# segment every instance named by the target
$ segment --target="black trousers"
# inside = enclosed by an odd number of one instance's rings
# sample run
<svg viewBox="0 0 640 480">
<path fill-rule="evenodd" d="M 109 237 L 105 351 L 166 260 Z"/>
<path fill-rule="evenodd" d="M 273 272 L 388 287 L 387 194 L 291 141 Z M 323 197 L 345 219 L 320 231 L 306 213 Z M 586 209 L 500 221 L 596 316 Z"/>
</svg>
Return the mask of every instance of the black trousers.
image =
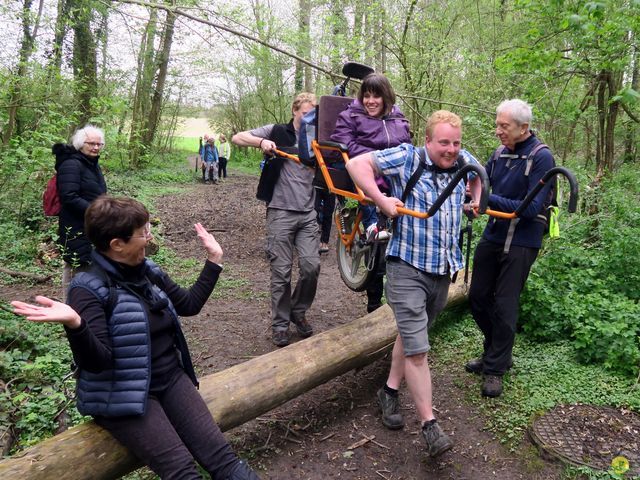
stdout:
<svg viewBox="0 0 640 480">
<path fill-rule="evenodd" d="M 539 249 L 511 245 L 508 255 L 503 253 L 504 245 L 489 242 L 482 238 L 479 243 L 474 254 L 473 272 L 469 295 L 469 301 L 474 320 L 484 335 L 483 356 L 483 373 L 493 375 L 503 375 L 507 370 L 512 354 L 518 317 L 520 295 Z"/>
<path fill-rule="evenodd" d="M 227 178 L 227 158 L 223 157 L 219 157 L 218 172 L 218 178 Z"/>
<path fill-rule="evenodd" d="M 333 221 L 333 215 L 335 204 L 335 194 L 330 193 L 327 189 L 316 189 L 315 203 L 314 205 L 317 215 L 317 220 L 321 230 L 320 243 L 328 243 L 330 238 L 330 234 Z"/>
<path fill-rule="evenodd" d="M 371 280 L 366 289 L 367 299 L 367 312 L 370 313 L 381 306 L 383 291 L 384 293 L 384 277 L 386 270 L 386 263 L 384 257 L 384 251 L 379 259 L 374 277 Z M 379 247 L 384 249 L 384 246 Z"/>
<path fill-rule="evenodd" d="M 186 374 L 182 370 L 178 370 L 163 393 L 149 394 L 146 415 L 109 418 L 103 417 L 94 417 L 96 423 L 107 430 L 115 438 L 164 480 L 173 479 L 202 480 L 195 463 L 199 463 L 214 479 L 226 479 L 239 461 L 214 420 L 204 401 Z"/>
</svg>

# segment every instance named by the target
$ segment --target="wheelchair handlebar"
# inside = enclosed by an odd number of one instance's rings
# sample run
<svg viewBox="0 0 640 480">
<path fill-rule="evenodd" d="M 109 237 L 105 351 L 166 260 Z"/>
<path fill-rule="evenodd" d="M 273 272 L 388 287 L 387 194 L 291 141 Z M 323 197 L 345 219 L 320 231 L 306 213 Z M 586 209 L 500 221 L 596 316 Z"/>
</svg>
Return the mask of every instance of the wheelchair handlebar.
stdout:
<svg viewBox="0 0 640 480">
<path fill-rule="evenodd" d="M 298 156 L 296 155 L 291 154 L 278 149 L 275 149 L 275 153 L 276 155 L 287 159 L 292 160 L 298 163 L 302 163 Z"/>
<path fill-rule="evenodd" d="M 427 212 L 419 212 L 402 207 L 397 208 L 398 213 L 410 215 L 418 218 L 425 219 L 433 216 L 440 208 L 444 202 L 451 194 L 460 181 L 462 181 L 465 175 L 473 170 L 480 178 L 482 186 L 481 195 L 478 208 L 479 213 L 484 213 L 487 207 L 490 186 L 488 177 L 484 168 L 479 165 L 468 163 L 460 168 Z"/>
<path fill-rule="evenodd" d="M 554 177 L 558 175 L 563 175 L 568 181 L 570 185 L 570 195 L 568 207 L 568 212 L 572 213 L 576 212 L 578 199 L 578 183 L 574 174 L 569 170 L 563 167 L 554 167 L 546 172 L 535 187 L 526 195 L 517 209 L 513 212 L 509 213 L 487 209 L 486 212 L 489 215 L 497 218 L 510 219 L 518 217 L 527 207 L 545 185 Z"/>
</svg>

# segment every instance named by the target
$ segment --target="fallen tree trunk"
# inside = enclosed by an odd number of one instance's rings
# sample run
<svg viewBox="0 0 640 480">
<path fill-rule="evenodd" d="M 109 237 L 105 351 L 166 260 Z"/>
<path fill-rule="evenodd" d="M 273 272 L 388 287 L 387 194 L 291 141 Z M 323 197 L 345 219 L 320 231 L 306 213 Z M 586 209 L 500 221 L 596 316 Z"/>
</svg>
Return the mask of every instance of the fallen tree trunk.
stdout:
<svg viewBox="0 0 640 480">
<path fill-rule="evenodd" d="M 311 389 L 353 369 L 367 365 L 390 351 L 397 333 L 395 322 L 389 306 L 385 306 L 372 313 L 341 326 L 211 375 L 201 378 L 200 392 L 221 429 L 225 431 L 257 417 Z M 92 480 L 117 478 L 141 466 L 137 459 L 106 432 L 91 421 L 57 435 L 0 462 L 0 478 L 23 478 L 49 480 L 82 479 Z M 448 307 L 461 303 L 467 298 L 462 282 L 450 287 Z"/>
</svg>

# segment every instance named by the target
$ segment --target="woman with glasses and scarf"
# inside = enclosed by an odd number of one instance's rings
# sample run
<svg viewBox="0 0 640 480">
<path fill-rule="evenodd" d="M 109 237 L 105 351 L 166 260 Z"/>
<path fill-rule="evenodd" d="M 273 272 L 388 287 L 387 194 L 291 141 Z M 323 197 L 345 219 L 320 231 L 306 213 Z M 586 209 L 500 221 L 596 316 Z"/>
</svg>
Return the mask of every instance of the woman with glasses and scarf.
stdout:
<svg viewBox="0 0 640 480">
<path fill-rule="evenodd" d="M 196 461 L 216 480 L 257 480 L 257 476 L 231 449 L 197 390 L 197 381 L 178 315 L 190 316 L 198 314 L 213 290 L 220 274 L 223 251 L 214 237 L 201 224 L 195 224 L 195 230 L 205 250 L 207 259 L 197 280 L 189 289 L 181 288 L 153 262 L 145 257 L 145 247 L 152 237 L 148 210 L 139 202 L 130 198 L 101 196 L 90 205 L 85 214 L 85 233 L 95 248 L 90 269 L 75 276 L 71 282 L 67 304 L 36 296 L 37 305 L 13 301 L 14 312 L 36 322 L 55 322 L 63 324 L 78 369 L 77 392 L 77 409 L 84 415 L 89 415 L 161 478 L 201 479 Z"/>
<path fill-rule="evenodd" d="M 59 215 L 58 244 L 65 262 L 63 274 L 63 295 L 66 295 L 66 290 L 71 279 L 77 272 L 87 270 L 91 261 L 91 244 L 83 230 L 85 212 L 91 202 L 107 191 L 106 183 L 98 162 L 105 143 L 104 131 L 92 125 L 86 125 L 75 132 L 71 138 L 71 145 L 59 143 L 52 146 L 52 151 L 56 158 L 55 168 L 57 173 L 57 186 L 61 207 Z"/>
</svg>

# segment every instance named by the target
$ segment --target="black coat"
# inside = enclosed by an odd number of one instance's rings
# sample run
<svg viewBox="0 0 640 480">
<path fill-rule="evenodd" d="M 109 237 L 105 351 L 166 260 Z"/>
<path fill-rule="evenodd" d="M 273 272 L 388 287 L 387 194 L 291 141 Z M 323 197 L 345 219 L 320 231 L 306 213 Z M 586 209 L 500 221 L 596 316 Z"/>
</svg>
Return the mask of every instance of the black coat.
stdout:
<svg viewBox="0 0 640 480">
<path fill-rule="evenodd" d="M 91 255 L 92 245 L 84 234 L 84 214 L 90 203 L 99 196 L 106 193 L 107 189 L 103 175 L 98 163 L 99 157 L 91 158 L 85 155 L 70 145 L 56 144 L 52 148 L 52 152 L 56 156 L 57 186 L 61 204 L 61 210 L 59 216 L 59 245 L 65 261 L 74 265 L 78 264 L 85 265 L 91 262 Z"/>
</svg>

